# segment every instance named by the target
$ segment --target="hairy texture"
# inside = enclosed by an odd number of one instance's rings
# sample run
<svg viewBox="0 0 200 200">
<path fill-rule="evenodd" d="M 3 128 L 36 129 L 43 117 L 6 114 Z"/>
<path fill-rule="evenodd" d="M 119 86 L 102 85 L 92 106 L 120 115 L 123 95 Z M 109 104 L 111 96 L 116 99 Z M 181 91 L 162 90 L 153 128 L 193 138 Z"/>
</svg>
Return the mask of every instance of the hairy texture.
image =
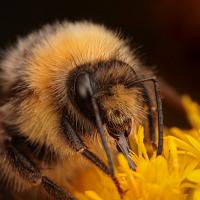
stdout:
<svg viewBox="0 0 200 200">
<path fill-rule="evenodd" d="M 134 80 L 138 80 L 137 73 L 141 79 L 145 75 L 138 72 L 143 68 L 133 52 L 129 48 L 126 41 L 120 35 L 109 30 L 102 25 L 98 25 L 88 22 L 79 22 L 75 23 L 65 22 L 51 25 L 47 25 L 23 38 L 19 39 L 16 45 L 10 48 L 4 53 L 3 58 L 0 62 L 0 68 L 1 72 L 0 77 L 1 84 L 0 89 L 3 95 L 2 105 L 0 108 L 0 112 L 4 114 L 3 123 L 16 128 L 15 136 L 25 138 L 22 145 L 29 145 L 40 155 L 51 154 L 55 156 L 55 165 L 53 169 L 42 169 L 43 173 L 55 179 L 57 171 L 63 171 L 67 174 L 65 167 L 70 165 L 72 157 L 74 163 L 79 163 L 76 168 L 80 167 L 85 161 L 79 158 L 78 154 L 71 149 L 69 143 L 63 135 L 61 126 L 62 110 L 66 109 L 71 123 L 73 127 L 78 133 L 80 137 L 84 135 L 83 141 L 92 149 L 96 150 L 104 161 L 104 158 L 99 140 L 95 126 L 91 120 L 87 118 L 85 113 L 80 111 L 70 94 L 72 88 L 70 84 L 73 78 L 73 74 L 82 70 L 86 70 L 91 73 L 95 83 L 95 94 L 99 105 L 105 119 L 116 127 L 131 118 L 137 124 L 143 123 L 146 116 L 145 99 L 142 93 L 142 87 L 128 87 Z M 15 179 L 25 185 L 23 179 L 16 174 L 5 158 L 1 156 L 1 164 L 3 166 L 3 179 L 10 180 Z M 20 184 L 14 182 L 14 186 L 19 189 L 21 188 Z M 114 141 L 107 135 L 111 144 Z M 12 133 L 6 133 L 11 137 L 13 137 Z M 65 174 L 62 179 L 67 179 Z M 0 147 L 0 153 L 4 150 Z M 30 155 L 29 159 L 35 159 Z M 106 95 L 109 90 L 110 94 Z"/>
<path fill-rule="evenodd" d="M 121 60 L 132 66 L 139 65 L 138 62 L 131 53 L 124 40 L 120 39 L 118 35 L 108 30 L 103 26 L 93 24 L 88 22 L 72 23 L 65 22 L 61 24 L 57 23 L 51 26 L 47 25 L 40 30 L 31 34 L 25 38 L 19 39 L 17 45 L 8 51 L 0 65 L 3 72 L 1 76 L 4 81 L 3 87 L 4 93 L 9 93 L 12 87 L 22 88 L 20 84 L 15 84 L 19 81 L 24 82 L 26 86 L 18 97 L 12 101 L 17 101 L 17 107 L 11 100 L 10 105 L 6 105 L 14 112 L 9 112 L 9 117 L 13 119 L 15 124 L 20 124 L 19 129 L 29 139 L 37 143 L 52 145 L 57 150 L 62 148 L 59 147 L 66 144 L 58 137 L 59 133 L 59 109 L 63 106 L 67 106 L 71 118 L 75 121 L 81 121 L 82 126 L 89 126 L 86 119 L 74 107 L 67 96 L 67 92 L 66 83 L 69 72 L 77 66 L 87 63 L 95 63 L 102 60 L 107 62 L 111 59 L 116 59 Z M 115 77 L 121 72 L 114 72 Z M 19 96 L 25 93 L 23 99 Z M 27 96 L 28 90 L 31 94 Z M 21 101 L 19 105 L 17 99 Z M 104 77 L 102 73 L 101 77 Z"/>
</svg>

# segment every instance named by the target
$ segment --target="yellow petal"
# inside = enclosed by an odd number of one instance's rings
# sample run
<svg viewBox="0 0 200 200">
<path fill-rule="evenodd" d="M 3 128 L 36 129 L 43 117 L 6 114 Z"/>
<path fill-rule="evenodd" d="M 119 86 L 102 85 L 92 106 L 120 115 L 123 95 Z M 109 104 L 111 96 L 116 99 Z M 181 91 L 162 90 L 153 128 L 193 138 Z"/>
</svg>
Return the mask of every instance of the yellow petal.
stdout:
<svg viewBox="0 0 200 200">
<path fill-rule="evenodd" d="M 186 111 L 189 114 L 187 115 L 190 122 L 193 127 L 197 129 L 200 129 L 200 106 L 195 102 L 193 102 L 189 96 L 183 96 L 182 99 L 183 106 L 185 107 Z"/>
<path fill-rule="evenodd" d="M 104 200 L 102 198 L 97 195 L 94 191 L 85 191 L 85 195 L 91 200 Z"/>
<path fill-rule="evenodd" d="M 192 171 L 188 174 L 187 178 L 189 178 L 187 179 L 193 182 L 200 183 L 200 169 L 197 169 Z"/>
<path fill-rule="evenodd" d="M 197 141 L 196 139 L 189 135 L 186 135 L 186 137 L 188 140 L 197 151 L 199 151 L 200 154 L 200 141 Z"/>
<path fill-rule="evenodd" d="M 200 200 L 200 185 L 199 188 L 196 189 L 193 196 L 193 200 Z"/>
<path fill-rule="evenodd" d="M 199 151 L 195 149 L 190 145 L 186 142 L 178 138 L 174 137 L 174 141 L 176 142 L 177 147 L 178 147 L 192 153 L 198 157 L 199 157 Z"/>
</svg>

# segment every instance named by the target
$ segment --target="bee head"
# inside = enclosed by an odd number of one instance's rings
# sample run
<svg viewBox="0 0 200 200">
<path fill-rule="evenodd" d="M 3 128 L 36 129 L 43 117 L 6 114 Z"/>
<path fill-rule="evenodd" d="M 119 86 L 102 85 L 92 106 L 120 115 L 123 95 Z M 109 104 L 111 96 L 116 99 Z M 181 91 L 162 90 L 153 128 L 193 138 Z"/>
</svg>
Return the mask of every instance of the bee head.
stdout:
<svg viewBox="0 0 200 200">
<path fill-rule="evenodd" d="M 97 63 L 93 65 L 88 65 L 83 67 L 79 70 L 74 79 L 74 100 L 80 112 L 87 118 L 95 124 L 95 113 L 93 109 L 92 102 L 92 97 L 97 103 L 98 107 L 102 121 L 107 127 L 109 134 L 114 137 L 120 132 L 124 132 L 127 136 L 129 134 L 131 129 L 132 119 L 136 122 L 140 122 L 142 117 L 144 116 L 143 107 L 142 109 L 143 99 L 141 93 L 141 89 L 139 86 L 129 87 L 130 83 L 131 83 L 137 78 L 130 66 L 125 63 L 120 61 L 112 60 L 113 61 L 101 62 Z M 86 73 L 88 76 L 88 83 L 86 82 L 84 77 Z M 86 90 L 85 88 L 89 87 L 90 84 L 91 88 Z M 89 92 L 91 94 L 86 94 Z M 85 84 L 89 85 L 87 86 Z"/>
<path fill-rule="evenodd" d="M 134 169 L 135 166 L 128 156 L 129 152 L 129 147 L 127 139 L 128 135 L 130 134 L 132 122 L 139 122 L 145 115 L 143 106 L 144 104 L 144 97 L 141 90 L 142 89 L 141 84 L 134 84 L 138 79 L 133 69 L 127 64 L 120 61 L 113 60 L 111 61 L 107 61 L 96 63 L 92 65 L 84 65 L 76 71 L 71 79 L 71 94 L 76 107 L 82 115 L 95 125 L 101 136 L 105 151 L 107 149 L 105 141 L 103 138 L 103 124 L 105 124 L 108 132 L 116 141 L 117 148 L 126 156 L 130 166 Z"/>
</svg>

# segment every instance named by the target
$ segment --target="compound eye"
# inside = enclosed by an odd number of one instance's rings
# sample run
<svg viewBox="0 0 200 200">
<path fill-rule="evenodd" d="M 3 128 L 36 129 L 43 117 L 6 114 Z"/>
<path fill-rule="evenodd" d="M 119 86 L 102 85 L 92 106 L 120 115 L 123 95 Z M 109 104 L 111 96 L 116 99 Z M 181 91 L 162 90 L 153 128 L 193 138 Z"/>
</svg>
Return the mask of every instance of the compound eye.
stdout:
<svg viewBox="0 0 200 200">
<path fill-rule="evenodd" d="M 79 74 L 76 80 L 75 84 L 76 96 L 81 99 L 85 99 L 89 98 L 91 90 L 90 92 L 90 90 L 88 86 L 90 83 L 90 81 L 86 73 L 81 73 L 83 74 Z"/>
<path fill-rule="evenodd" d="M 75 99 L 74 99 L 80 111 L 85 115 L 89 117 L 93 117 L 93 111 L 91 105 L 91 94 L 92 92 L 90 86 L 90 81 L 88 76 L 89 75 L 85 73 L 80 73 L 76 79 L 75 86 Z"/>
</svg>

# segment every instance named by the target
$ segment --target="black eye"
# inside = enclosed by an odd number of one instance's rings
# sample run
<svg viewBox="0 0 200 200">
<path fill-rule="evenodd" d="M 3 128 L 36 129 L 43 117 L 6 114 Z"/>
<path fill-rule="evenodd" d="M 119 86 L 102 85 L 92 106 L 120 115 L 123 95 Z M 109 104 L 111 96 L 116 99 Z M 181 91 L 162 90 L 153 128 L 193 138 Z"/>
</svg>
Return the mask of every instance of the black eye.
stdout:
<svg viewBox="0 0 200 200">
<path fill-rule="evenodd" d="M 89 91 L 87 85 L 91 83 L 88 83 L 89 79 L 87 80 L 85 77 L 86 74 L 85 73 L 80 73 L 76 79 L 75 86 L 75 101 L 80 111 L 86 116 L 90 118 L 94 116 L 93 113 L 91 100 Z"/>
</svg>

